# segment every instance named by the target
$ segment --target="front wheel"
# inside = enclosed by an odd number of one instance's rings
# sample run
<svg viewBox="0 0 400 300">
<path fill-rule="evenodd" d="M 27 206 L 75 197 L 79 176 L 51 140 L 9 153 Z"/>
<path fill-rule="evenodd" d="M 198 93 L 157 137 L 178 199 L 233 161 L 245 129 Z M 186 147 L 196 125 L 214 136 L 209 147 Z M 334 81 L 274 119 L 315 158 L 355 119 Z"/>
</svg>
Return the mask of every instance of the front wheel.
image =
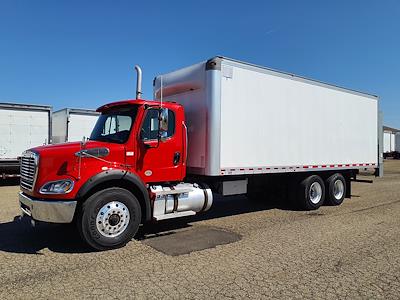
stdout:
<svg viewBox="0 0 400 300">
<path fill-rule="evenodd" d="M 109 188 L 95 193 L 84 202 L 78 217 L 77 223 L 80 234 L 83 240 L 93 248 L 99 250 L 104 250 L 118 248 L 123 246 L 133 238 L 139 227 L 141 219 L 141 208 L 139 202 L 135 196 L 127 190 L 120 188 Z"/>
</svg>

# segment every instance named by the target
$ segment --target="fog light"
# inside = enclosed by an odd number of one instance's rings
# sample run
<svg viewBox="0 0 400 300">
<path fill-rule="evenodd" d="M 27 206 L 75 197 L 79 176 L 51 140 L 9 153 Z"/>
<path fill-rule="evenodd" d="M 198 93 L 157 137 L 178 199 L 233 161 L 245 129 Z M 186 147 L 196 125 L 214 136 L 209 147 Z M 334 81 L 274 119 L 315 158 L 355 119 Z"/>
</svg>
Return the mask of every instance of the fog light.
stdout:
<svg viewBox="0 0 400 300">
<path fill-rule="evenodd" d="M 71 180 L 57 180 L 59 181 L 54 181 L 48 182 L 41 187 L 40 192 L 42 194 L 66 194 L 72 191 L 74 184 L 75 183 Z"/>
</svg>

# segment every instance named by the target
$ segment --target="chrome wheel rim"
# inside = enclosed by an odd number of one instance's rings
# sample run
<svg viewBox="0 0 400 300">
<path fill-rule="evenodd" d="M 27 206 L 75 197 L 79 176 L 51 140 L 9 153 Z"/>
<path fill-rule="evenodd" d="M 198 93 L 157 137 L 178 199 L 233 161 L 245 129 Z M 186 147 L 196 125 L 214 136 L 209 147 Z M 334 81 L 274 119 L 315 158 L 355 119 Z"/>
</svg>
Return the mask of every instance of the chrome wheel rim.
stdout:
<svg viewBox="0 0 400 300">
<path fill-rule="evenodd" d="M 343 197 L 344 193 L 344 185 L 342 181 L 338 179 L 334 182 L 333 191 L 333 192 L 335 199 L 339 200 Z"/>
<path fill-rule="evenodd" d="M 130 217 L 129 211 L 125 204 L 118 201 L 114 201 L 106 204 L 100 209 L 97 215 L 96 220 L 96 225 L 98 230 L 101 235 L 108 237 L 116 237 L 123 233 L 126 229 L 129 223 Z"/>
<path fill-rule="evenodd" d="M 318 204 L 320 201 L 322 197 L 322 187 L 320 183 L 319 182 L 315 182 L 311 184 L 309 191 L 309 197 L 310 201 L 314 204 Z"/>
</svg>

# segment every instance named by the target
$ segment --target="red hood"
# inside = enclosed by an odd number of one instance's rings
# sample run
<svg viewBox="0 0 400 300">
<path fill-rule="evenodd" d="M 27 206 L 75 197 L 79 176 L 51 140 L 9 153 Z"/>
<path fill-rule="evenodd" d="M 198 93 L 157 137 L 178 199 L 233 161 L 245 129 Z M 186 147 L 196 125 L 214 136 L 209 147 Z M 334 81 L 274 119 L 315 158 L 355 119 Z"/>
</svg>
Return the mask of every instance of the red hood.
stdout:
<svg viewBox="0 0 400 300">
<path fill-rule="evenodd" d="M 94 141 L 88 141 L 83 147 L 81 142 L 72 142 L 59 144 L 40 146 L 29 150 L 39 154 L 39 168 L 38 175 L 35 187 L 36 192 L 46 181 L 70 178 L 74 180 L 79 180 L 79 175 L 84 173 L 86 177 L 93 174 L 90 173 L 101 172 L 103 167 L 120 167 L 121 164 L 125 164 L 125 146 L 122 144 L 110 143 Z M 83 157 L 79 164 L 79 157 L 75 154 L 81 150 L 88 149 L 92 149 L 94 148 L 107 148 L 109 152 L 107 156 L 101 157 L 101 160 L 89 157 Z M 80 163 L 81 172 L 79 172 L 79 165 Z M 85 168 L 85 172 L 81 171 Z"/>
<path fill-rule="evenodd" d="M 29 150 L 36 152 L 40 155 L 40 162 L 43 162 L 43 160 L 50 161 L 56 165 L 53 165 L 53 169 L 59 163 L 64 163 L 70 161 L 75 161 L 79 158 L 75 154 L 81 150 L 97 148 L 106 148 L 109 150 L 109 154 L 103 158 L 108 161 L 118 163 L 125 163 L 125 152 L 124 154 L 125 147 L 123 144 L 109 143 L 105 142 L 93 141 L 87 141 L 83 146 L 81 142 L 72 142 L 57 144 L 42 146 L 37 147 Z"/>
<path fill-rule="evenodd" d="M 102 147 L 110 148 L 110 147 L 114 149 L 117 148 L 124 148 L 124 146 L 119 144 L 113 144 L 104 142 L 94 141 L 87 141 L 83 147 L 81 142 L 71 142 L 41 146 L 36 147 L 30 150 L 34 151 L 40 154 L 44 154 L 51 153 L 57 155 L 58 152 L 65 153 L 75 152 L 81 150 L 81 148 L 84 149 L 88 149 Z"/>
</svg>

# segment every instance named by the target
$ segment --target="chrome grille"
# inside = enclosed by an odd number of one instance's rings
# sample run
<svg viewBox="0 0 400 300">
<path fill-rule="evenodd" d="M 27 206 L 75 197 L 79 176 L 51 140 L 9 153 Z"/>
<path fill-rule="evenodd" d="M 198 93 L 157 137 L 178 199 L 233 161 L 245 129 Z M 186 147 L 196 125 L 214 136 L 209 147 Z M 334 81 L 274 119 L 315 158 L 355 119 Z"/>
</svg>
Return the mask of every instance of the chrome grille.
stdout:
<svg viewBox="0 0 400 300">
<path fill-rule="evenodd" d="M 38 156 L 36 153 L 29 151 L 25 151 L 27 152 L 24 152 L 21 158 L 20 173 L 21 177 L 20 184 L 21 188 L 26 189 L 31 191 L 33 190 L 36 179 L 38 166 Z"/>
</svg>

